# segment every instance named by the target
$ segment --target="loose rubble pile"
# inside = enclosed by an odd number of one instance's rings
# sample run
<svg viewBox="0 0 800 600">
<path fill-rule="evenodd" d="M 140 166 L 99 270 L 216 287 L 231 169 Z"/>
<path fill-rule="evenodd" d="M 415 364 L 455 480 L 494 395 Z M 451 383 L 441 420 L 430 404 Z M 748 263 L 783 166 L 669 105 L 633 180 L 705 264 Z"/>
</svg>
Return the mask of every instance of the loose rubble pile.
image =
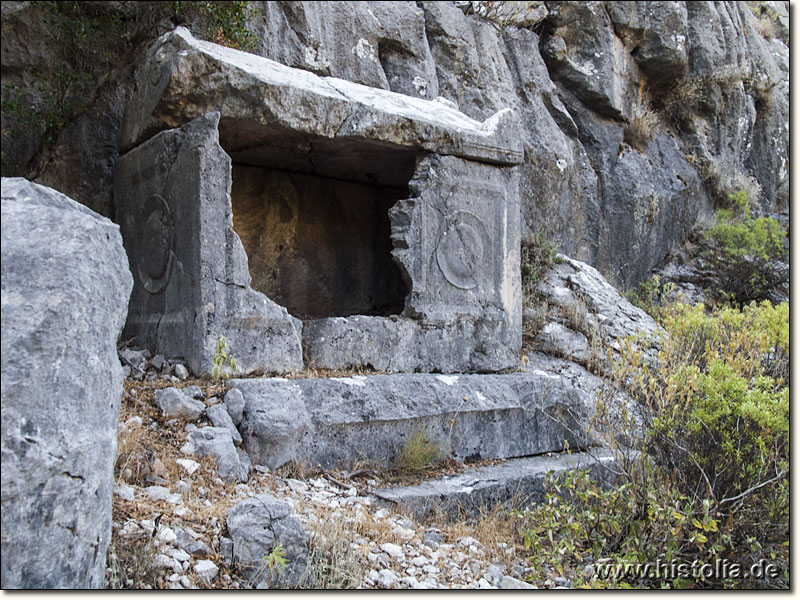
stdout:
<svg viewBox="0 0 800 600">
<path fill-rule="evenodd" d="M 528 583 L 531 573 L 511 516 L 499 513 L 457 522 L 433 518 L 419 521 L 371 493 L 388 484 L 382 474 L 366 468 L 352 473 L 326 472 L 297 466 L 273 472 L 261 465 L 252 465 L 238 445 L 242 442 L 234 423 L 242 419 L 241 393 L 214 382 L 181 379 L 174 374 L 179 366 L 128 348 L 120 353 L 132 372 L 126 383 L 119 434 L 120 451 L 115 471 L 113 536 L 106 573 L 109 587 L 219 588 L 334 587 L 391 589 L 572 587 L 573 581 L 559 577 Z M 275 553 L 287 563 L 269 568 L 265 560 Z"/>
</svg>

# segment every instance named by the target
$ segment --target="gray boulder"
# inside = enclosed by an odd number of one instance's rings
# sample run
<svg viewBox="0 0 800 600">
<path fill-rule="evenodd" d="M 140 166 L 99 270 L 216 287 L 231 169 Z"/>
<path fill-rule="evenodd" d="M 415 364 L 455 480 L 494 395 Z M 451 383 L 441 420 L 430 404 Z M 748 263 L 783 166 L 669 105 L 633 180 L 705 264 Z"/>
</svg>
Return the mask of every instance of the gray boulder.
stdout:
<svg viewBox="0 0 800 600">
<path fill-rule="evenodd" d="M 590 360 L 591 350 L 589 343 L 585 335 L 556 322 L 550 322 L 545 325 L 537 336 L 535 341 L 545 353 L 557 355 L 584 364 Z"/>
<path fill-rule="evenodd" d="M 584 103 L 602 117 L 624 119 L 630 118 L 635 105 L 639 76 L 639 68 L 622 41 L 616 34 L 604 2 L 593 1 L 576 3 L 568 2 L 551 3 L 548 19 L 553 27 L 542 43 L 543 55 L 549 66 L 554 80 L 562 82 Z"/>
<path fill-rule="evenodd" d="M 177 417 L 192 421 L 198 419 L 206 409 L 205 404 L 186 395 L 186 393 L 178 388 L 170 387 L 164 389 L 156 390 L 154 394 L 155 401 L 166 417 L 170 418 Z"/>
<path fill-rule="evenodd" d="M 131 376 L 136 379 L 143 379 L 147 366 L 147 359 L 141 351 L 125 348 L 119 351 L 119 355 L 126 365 L 130 367 Z"/>
<path fill-rule="evenodd" d="M 2 588 L 103 588 L 106 551 L 111 537 L 111 505 L 119 403 L 123 389 L 123 375 L 115 345 L 124 322 L 132 281 L 118 226 L 54 190 L 18 178 L 2 179 Z"/>
<path fill-rule="evenodd" d="M 239 425 L 243 418 L 243 413 L 245 405 L 244 399 L 240 390 L 234 388 L 225 393 L 224 400 L 225 407 L 232 421 L 235 425 Z"/>
<path fill-rule="evenodd" d="M 225 407 L 222 403 L 218 403 L 207 408 L 205 413 L 215 427 L 227 429 L 231 434 L 233 442 L 236 444 L 240 443 L 242 440 L 241 436 Z"/>
<path fill-rule="evenodd" d="M 186 367 L 182 364 L 179 363 L 174 365 L 173 370 L 176 377 L 181 380 L 185 380 L 189 377 L 189 373 Z"/>
<path fill-rule="evenodd" d="M 247 482 L 251 465 L 245 453 L 239 453 L 234 445 L 231 433 L 228 429 L 216 427 L 203 427 L 192 431 L 187 435 L 188 441 L 180 450 L 185 454 L 196 454 L 202 456 L 210 456 L 215 460 L 219 476 L 226 481 L 234 481 Z"/>
<path fill-rule="evenodd" d="M 588 406 L 602 405 L 602 415 L 610 420 L 619 419 L 626 414 L 624 427 L 611 427 L 608 432 L 603 424 L 596 422 L 592 424 L 593 440 L 603 445 L 610 444 L 613 440 L 608 435 L 613 435 L 617 443 L 629 447 L 635 447 L 644 434 L 642 412 L 642 407 L 622 389 L 610 384 L 608 379 L 594 374 L 579 364 L 562 358 L 550 356 L 541 352 L 532 352 L 527 355 L 528 362 L 523 369 L 528 372 L 544 372 L 563 379 L 576 390 L 577 394 L 582 397 L 584 404 Z"/>
<path fill-rule="evenodd" d="M 652 317 L 629 302 L 593 267 L 560 254 L 560 261 L 549 270 L 542 281 L 537 284 L 536 290 L 548 303 L 561 309 L 562 314 L 574 314 L 573 321 L 582 321 L 584 329 L 599 336 L 603 347 L 619 351 L 621 339 L 631 335 L 639 334 L 651 344 L 657 343 L 658 332 L 662 331 Z M 562 345 L 565 350 L 570 349 Z"/>
<path fill-rule="evenodd" d="M 254 587 L 260 584 L 270 584 L 270 587 L 291 587 L 303 583 L 313 583 L 313 578 L 308 569 L 308 536 L 299 521 L 291 515 L 291 507 L 286 503 L 278 500 L 269 494 L 263 493 L 239 503 L 229 510 L 226 519 L 228 534 L 233 542 L 233 557 Z M 286 568 L 282 570 L 277 569 L 271 574 L 264 560 L 279 543 L 288 562 Z"/>
<path fill-rule="evenodd" d="M 501 582 L 500 589 L 510 589 L 514 590 L 525 589 L 537 589 L 537 587 L 524 581 L 505 575 Z"/>
<path fill-rule="evenodd" d="M 257 12 L 252 22 L 253 29 L 259 38 L 256 53 L 286 65 L 323 75 L 327 75 L 409 95 L 432 99 L 437 96 L 437 82 L 436 71 L 425 34 L 425 20 L 422 11 L 412 2 L 341 3 L 332 11 L 322 2 L 285 3 L 253 2 Z"/>
<path fill-rule="evenodd" d="M 641 69 L 648 77 L 651 84 L 662 84 L 665 80 L 680 78 L 688 62 L 687 35 L 687 10 L 684 2 L 606 2 L 607 13 L 613 24 L 613 29 L 616 35 L 620 36 L 627 48 L 634 48 L 632 55 Z"/>
</svg>

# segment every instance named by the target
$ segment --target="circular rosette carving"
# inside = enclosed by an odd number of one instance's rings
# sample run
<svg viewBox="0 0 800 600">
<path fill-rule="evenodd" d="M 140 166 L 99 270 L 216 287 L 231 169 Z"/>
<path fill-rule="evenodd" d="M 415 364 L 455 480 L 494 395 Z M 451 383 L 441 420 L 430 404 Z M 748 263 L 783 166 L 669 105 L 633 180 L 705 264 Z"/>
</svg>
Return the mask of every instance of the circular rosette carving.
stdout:
<svg viewBox="0 0 800 600">
<path fill-rule="evenodd" d="M 490 246 L 486 228 L 477 215 L 467 211 L 458 211 L 447 216 L 445 220 L 436 250 L 436 256 L 438 265 L 448 282 L 461 289 L 468 290 L 477 286 L 480 280 L 481 272 L 486 253 Z"/>
<path fill-rule="evenodd" d="M 142 207 L 140 224 L 142 223 L 136 262 L 139 277 L 147 291 L 154 294 L 161 292 L 166 286 L 169 280 L 172 260 L 172 251 L 174 236 L 174 223 L 168 204 L 161 196 L 154 194 L 147 199 Z"/>
</svg>

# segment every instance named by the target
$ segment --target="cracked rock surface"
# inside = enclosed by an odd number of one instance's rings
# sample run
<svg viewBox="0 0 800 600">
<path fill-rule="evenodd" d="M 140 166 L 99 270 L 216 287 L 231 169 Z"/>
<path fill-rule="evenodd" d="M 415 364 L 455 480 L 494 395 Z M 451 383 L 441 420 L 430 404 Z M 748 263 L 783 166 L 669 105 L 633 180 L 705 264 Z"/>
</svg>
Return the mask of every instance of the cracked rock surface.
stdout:
<svg viewBox="0 0 800 600">
<path fill-rule="evenodd" d="M 97 588 L 103 586 L 105 555 L 110 539 L 113 468 L 123 375 L 115 344 L 124 322 L 132 281 L 118 226 L 55 190 L 17 178 L 2 178 L 2 588 Z"/>
</svg>

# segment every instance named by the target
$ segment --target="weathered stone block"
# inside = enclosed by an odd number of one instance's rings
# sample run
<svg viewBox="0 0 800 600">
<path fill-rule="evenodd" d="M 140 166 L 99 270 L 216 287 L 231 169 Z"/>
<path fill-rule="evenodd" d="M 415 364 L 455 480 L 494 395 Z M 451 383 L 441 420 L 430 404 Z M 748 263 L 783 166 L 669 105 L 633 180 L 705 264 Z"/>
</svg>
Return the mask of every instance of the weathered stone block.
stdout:
<svg viewBox="0 0 800 600">
<path fill-rule="evenodd" d="M 476 467 L 455 475 L 448 475 L 413 485 L 379 489 L 374 492 L 379 499 L 392 503 L 411 513 L 419 520 L 442 514 L 455 518 L 479 514 L 483 511 L 526 509 L 532 504 L 545 501 L 548 490 L 545 484 L 548 474 L 562 474 L 570 471 L 587 470 L 592 478 L 605 486 L 613 483 L 618 466 L 611 450 L 596 449 L 589 452 L 563 453 L 550 456 L 536 456 L 513 459 L 500 464 Z"/>
<path fill-rule="evenodd" d="M 111 505 L 118 415 L 124 377 L 115 346 L 125 318 L 132 281 L 117 225 L 54 190 L 19 178 L 2 179 L 2 588 L 103 588 L 106 551 L 111 538 Z"/>
<path fill-rule="evenodd" d="M 159 407 L 167 418 L 179 417 L 191 421 L 198 419 L 206 409 L 205 403 L 187 396 L 182 390 L 172 387 L 156 390 L 154 393 L 155 402 Z"/>
<path fill-rule="evenodd" d="M 230 429 L 218 427 L 203 427 L 191 431 L 187 437 L 188 441 L 180 450 L 186 454 L 197 454 L 201 456 L 210 456 L 215 460 L 219 476 L 224 480 L 229 482 L 234 481 L 247 482 L 251 465 L 249 457 L 245 453 L 240 454 L 234 444 Z"/>
<path fill-rule="evenodd" d="M 562 450 L 566 441 L 572 449 L 587 445 L 586 433 L 591 406 L 586 397 L 558 376 L 537 371 L 504 375 L 448 375 L 410 374 L 359 376 L 344 378 L 287 380 L 282 378 L 233 380 L 230 385 L 242 392 L 245 402 L 244 418 L 239 427 L 244 447 L 256 463 L 275 468 L 292 461 L 326 467 L 349 466 L 361 459 L 389 465 L 396 459 L 409 436 L 417 429 L 423 429 L 431 440 L 438 442 L 443 452 L 460 459 L 517 457 Z"/>
<path fill-rule="evenodd" d="M 240 371 L 247 372 L 266 367 L 279 371 L 299 368 L 303 362 L 299 331 L 302 325 L 283 308 L 251 289 L 246 256 L 238 236 L 233 232 L 230 196 L 231 160 L 218 144 L 218 114 L 212 113 L 199 118 L 182 128 L 163 132 L 119 159 L 115 174 L 117 213 L 134 277 L 134 289 L 124 335 L 135 338 L 137 343 L 173 358 L 185 360 L 194 373 L 210 372 L 218 338 L 223 335 Z"/>
</svg>

